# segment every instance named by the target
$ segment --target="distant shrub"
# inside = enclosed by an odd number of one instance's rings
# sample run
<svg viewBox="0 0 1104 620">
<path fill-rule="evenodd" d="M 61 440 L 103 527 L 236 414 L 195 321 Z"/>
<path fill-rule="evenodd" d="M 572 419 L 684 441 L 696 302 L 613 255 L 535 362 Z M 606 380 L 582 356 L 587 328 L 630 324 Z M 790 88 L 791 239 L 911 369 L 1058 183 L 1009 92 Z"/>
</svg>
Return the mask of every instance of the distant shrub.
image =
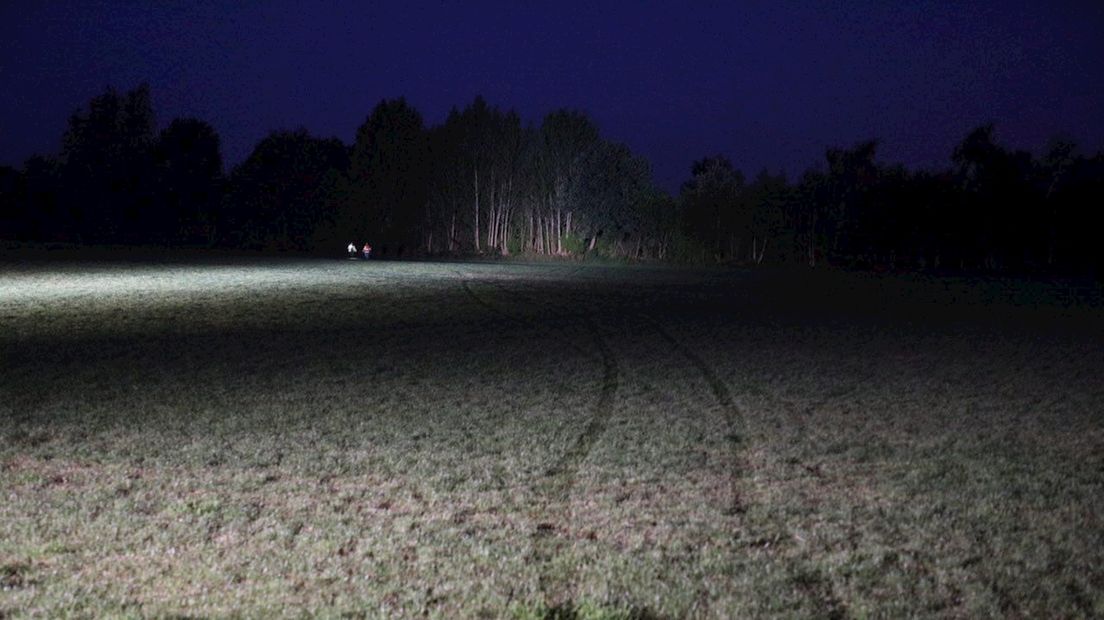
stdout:
<svg viewBox="0 0 1104 620">
<path fill-rule="evenodd" d="M 671 245 L 671 250 L 669 259 L 679 262 L 689 263 L 710 261 L 708 254 L 702 244 L 690 236 L 681 231 L 673 235 Z"/>
<path fill-rule="evenodd" d="M 584 253 L 586 249 L 586 243 L 584 239 L 574 234 L 563 235 L 562 241 L 562 245 L 565 252 L 570 255 L 580 255 Z"/>
<path fill-rule="evenodd" d="M 523 249 L 523 242 L 520 234 L 509 235 L 506 243 L 508 251 L 511 255 L 516 255 L 522 253 Z"/>
</svg>

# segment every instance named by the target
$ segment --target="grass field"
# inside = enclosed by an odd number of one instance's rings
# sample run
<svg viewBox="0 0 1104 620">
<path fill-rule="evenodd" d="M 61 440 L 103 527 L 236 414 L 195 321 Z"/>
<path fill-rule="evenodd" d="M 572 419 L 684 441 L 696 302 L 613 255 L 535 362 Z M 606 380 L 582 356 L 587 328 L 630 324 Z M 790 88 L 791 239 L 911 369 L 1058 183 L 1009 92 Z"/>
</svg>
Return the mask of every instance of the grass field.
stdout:
<svg viewBox="0 0 1104 620">
<path fill-rule="evenodd" d="M 1043 283 L 799 272 L 475 263 L 406 263 L 228 258 L 172 264 L 5 262 L 0 272 L 0 616 L 270 616 L 655 618 L 777 616 L 1100 617 L 1104 611 L 1104 319 L 1097 294 Z"/>
</svg>

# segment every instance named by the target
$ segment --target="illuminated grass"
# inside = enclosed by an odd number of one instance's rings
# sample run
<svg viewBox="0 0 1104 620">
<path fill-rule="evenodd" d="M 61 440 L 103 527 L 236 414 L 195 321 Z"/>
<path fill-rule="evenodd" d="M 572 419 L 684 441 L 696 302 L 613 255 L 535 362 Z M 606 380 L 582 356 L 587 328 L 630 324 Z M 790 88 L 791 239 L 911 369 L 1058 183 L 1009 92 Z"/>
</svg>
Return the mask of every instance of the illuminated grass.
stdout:
<svg viewBox="0 0 1104 620">
<path fill-rule="evenodd" d="M 0 389 L 0 615 L 302 615 L 637 618 L 772 615 L 1090 616 L 1104 614 L 1104 392 L 1098 377 L 1104 339 L 1098 308 L 1066 307 L 1063 294 L 1040 286 L 753 272 L 555 265 L 234 260 L 170 266 L 7 264 L 0 273 Z"/>
</svg>

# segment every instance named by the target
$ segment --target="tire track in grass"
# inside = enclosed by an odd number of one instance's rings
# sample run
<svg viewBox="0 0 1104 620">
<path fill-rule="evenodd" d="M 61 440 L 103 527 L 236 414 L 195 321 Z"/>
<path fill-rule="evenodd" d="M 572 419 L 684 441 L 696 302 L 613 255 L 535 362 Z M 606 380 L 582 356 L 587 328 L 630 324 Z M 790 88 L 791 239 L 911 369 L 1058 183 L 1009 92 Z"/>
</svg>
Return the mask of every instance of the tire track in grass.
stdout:
<svg viewBox="0 0 1104 620">
<path fill-rule="evenodd" d="M 602 382 L 594 413 L 584 430 L 568 450 L 546 473 L 549 479 L 555 480 L 559 479 L 559 484 L 551 484 L 546 487 L 550 495 L 555 496 L 566 493 L 574 483 L 575 475 L 581 463 L 589 454 L 598 437 L 605 432 L 612 407 L 613 398 L 620 384 L 619 369 L 617 362 L 592 318 L 588 317 L 584 320 L 600 353 L 603 367 Z"/>
<path fill-rule="evenodd" d="M 483 308 L 517 326 L 535 328 L 540 326 L 538 322 L 533 320 L 520 318 L 504 311 L 478 294 L 470 284 L 470 277 L 459 270 L 454 272 L 460 277 L 461 286 L 467 295 Z M 567 339 L 558 338 L 562 343 L 588 359 L 594 359 L 593 354 Z M 515 291 L 511 290 L 496 282 L 490 281 L 491 285 L 508 294 L 527 299 L 528 297 Z"/>
<path fill-rule="evenodd" d="M 563 482 L 566 477 L 567 484 L 550 483 L 543 485 L 544 495 L 549 497 L 565 495 L 573 484 L 578 467 L 592 449 L 597 438 L 604 432 L 611 408 L 613 396 L 619 385 L 619 369 L 613 354 L 602 335 L 595 320 L 589 316 L 585 316 L 582 320 L 590 333 L 592 341 L 599 353 L 603 369 L 603 377 L 595 410 L 586 428 L 560 459 L 546 470 L 546 480 Z M 536 327 L 536 322 L 517 318 L 504 312 L 475 293 L 465 277 L 462 283 L 466 291 L 482 306 L 516 324 Z M 503 292 L 531 302 L 529 296 L 506 287 L 499 282 L 490 283 Z M 589 358 L 594 359 L 590 353 L 571 342 L 559 339 L 569 346 Z"/>
<path fill-rule="evenodd" d="M 553 574 L 554 562 L 568 542 L 556 533 L 566 527 L 570 519 L 568 506 L 570 492 L 575 485 L 582 465 L 593 449 L 596 442 L 606 431 L 612 411 L 613 400 L 620 384 L 620 371 L 616 360 L 592 317 L 585 317 L 585 322 L 602 359 L 602 381 L 597 402 L 587 425 L 561 457 L 545 471 L 544 478 L 533 487 L 540 499 L 534 510 L 536 524 L 531 536 L 534 560 L 539 566 L 538 587 L 545 604 L 554 609 L 572 605 L 572 601 L 561 596 L 554 590 L 557 582 L 571 584 L 571 575 L 563 576 Z"/>
<path fill-rule="evenodd" d="M 601 358 L 602 378 L 594 410 L 585 427 L 560 458 L 544 470 L 542 479 L 530 486 L 537 497 L 532 513 L 535 526 L 530 535 L 533 559 L 538 567 L 538 589 L 549 609 L 570 608 L 572 601 L 561 596 L 555 591 L 557 583 L 571 583 L 570 575 L 558 575 L 553 572 L 555 561 L 569 543 L 556 533 L 564 529 L 570 519 L 568 508 L 570 492 L 576 484 L 581 466 L 592 451 L 598 439 L 605 433 L 612 413 L 613 401 L 620 384 L 620 368 L 594 317 L 584 316 L 583 321 Z M 482 306 L 514 323 L 530 325 L 535 324 L 509 315 L 476 294 L 462 273 L 457 272 L 462 278 L 464 289 Z M 510 289 L 496 282 L 491 283 L 502 291 L 519 298 L 530 300 L 527 295 Z M 569 346 L 591 357 L 591 355 L 568 341 Z"/>
<path fill-rule="evenodd" d="M 746 424 L 745 419 L 726 385 L 705 360 L 668 331 L 655 319 L 648 315 L 640 315 L 649 322 L 658 334 L 699 370 L 717 400 L 724 408 L 730 431 L 727 437 L 732 447 L 732 456 L 738 469 L 742 460 L 740 445 L 746 440 L 738 433 Z M 790 579 L 800 592 L 814 603 L 818 612 L 829 618 L 844 618 L 848 615 L 846 606 L 836 593 L 831 582 L 815 567 L 800 570 Z M 733 503 L 724 509 L 727 515 L 746 513 L 746 507 L 740 498 L 738 481 L 742 476 L 742 472 L 736 470 L 730 478 Z M 760 389 L 752 389 L 756 393 L 781 400 L 775 396 Z"/>
<path fill-rule="evenodd" d="M 460 272 L 456 272 L 460 279 L 461 285 L 466 294 L 480 306 L 498 316 L 516 325 L 527 326 L 527 323 L 501 310 L 478 295 L 472 288 L 469 283 L 468 277 Z"/>
<path fill-rule="evenodd" d="M 724 513 L 729 516 L 745 512 L 746 508 L 740 493 L 738 481 L 744 475 L 741 470 L 742 456 L 741 446 L 745 439 L 740 433 L 745 425 L 744 418 L 727 386 L 705 360 L 672 334 L 650 315 L 641 315 L 660 336 L 696 368 L 705 380 L 714 396 L 723 409 L 728 429 L 726 439 L 731 447 L 731 453 L 736 471 L 729 477 L 731 497 L 731 505 L 724 507 Z"/>
<path fill-rule="evenodd" d="M 592 341 L 599 353 L 603 369 L 603 377 L 595 410 L 587 426 L 577 439 L 561 458 L 546 471 L 546 475 L 549 480 L 558 480 L 567 477 L 567 483 L 560 488 L 554 484 L 546 485 L 547 496 L 555 497 L 562 496 L 566 500 L 566 494 L 574 484 L 574 479 L 580 465 L 590 453 L 597 439 L 605 430 L 612 406 L 612 399 L 620 383 L 618 365 L 599 328 L 593 317 L 585 316 L 581 319 L 590 333 Z M 505 293 L 531 302 L 532 298 L 525 294 L 511 289 L 493 280 L 491 284 Z M 577 345 L 564 341 L 570 347 L 590 358 L 589 353 Z M 534 326 L 536 322 L 513 319 Z M 576 266 L 572 271 L 580 269 Z"/>
<path fill-rule="evenodd" d="M 595 410 L 587 426 L 577 439 L 561 458 L 546 471 L 547 480 L 556 480 L 567 479 L 567 484 L 545 484 L 546 496 L 564 496 L 574 483 L 575 472 L 592 449 L 598 437 L 604 432 L 611 408 L 613 397 L 620 383 L 618 366 L 615 357 L 605 341 L 595 320 L 585 315 L 582 319 L 600 356 L 603 369 L 603 377 Z M 478 298 L 480 304 L 516 323 L 532 326 L 536 326 L 536 322 L 510 316 L 477 296 L 465 279 L 465 289 L 472 295 Z M 507 294 L 529 301 L 532 299 L 527 295 L 511 289 L 497 282 L 491 282 L 492 285 Z M 590 353 L 570 342 L 563 342 L 591 359 Z"/>
</svg>

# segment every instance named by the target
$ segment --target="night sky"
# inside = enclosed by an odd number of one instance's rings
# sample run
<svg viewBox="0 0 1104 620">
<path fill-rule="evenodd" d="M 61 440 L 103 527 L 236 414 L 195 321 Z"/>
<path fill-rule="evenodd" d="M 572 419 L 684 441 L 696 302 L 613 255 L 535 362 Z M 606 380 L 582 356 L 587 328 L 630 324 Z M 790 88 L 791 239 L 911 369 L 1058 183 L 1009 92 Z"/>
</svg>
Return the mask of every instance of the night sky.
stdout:
<svg viewBox="0 0 1104 620">
<path fill-rule="evenodd" d="M 11 2 L 0 5 L 0 163 L 17 166 L 31 153 L 57 153 L 67 117 L 110 84 L 124 90 L 148 80 L 161 125 L 182 114 L 210 121 L 221 135 L 228 166 L 239 162 L 268 130 L 304 126 L 317 135 L 352 141 L 355 130 L 379 99 L 404 96 L 432 123 L 440 122 L 452 105 L 464 106 L 477 94 L 534 122 L 556 107 L 578 108 L 593 116 L 608 138 L 624 142 L 651 160 L 658 182 L 672 191 L 686 178 L 692 160 L 721 152 L 749 174 L 765 167 L 794 175 L 822 160 L 825 146 L 847 146 L 871 136 L 882 139 L 881 160 L 917 167 L 944 166 L 955 144 L 975 125 L 994 121 L 1002 144 L 1039 152 L 1056 133 L 1073 139 L 1090 153 L 1104 147 L 1104 3 L 1035 2 L 648 3 L 628 8 L 615 2 L 501 3 L 449 2 L 344 4 L 260 2 L 243 9 L 238 1 L 193 3 Z"/>
</svg>

